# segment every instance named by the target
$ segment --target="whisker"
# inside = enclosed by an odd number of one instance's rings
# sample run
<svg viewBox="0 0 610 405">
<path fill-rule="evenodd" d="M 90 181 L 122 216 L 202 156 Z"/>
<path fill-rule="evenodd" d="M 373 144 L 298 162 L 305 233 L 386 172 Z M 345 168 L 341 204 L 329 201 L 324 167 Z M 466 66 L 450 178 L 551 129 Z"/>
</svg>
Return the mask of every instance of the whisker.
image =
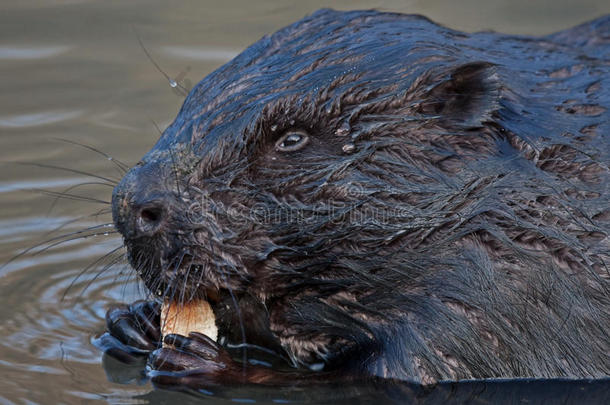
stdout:
<svg viewBox="0 0 610 405">
<path fill-rule="evenodd" d="M 137 282 L 136 287 L 137 293 L 143 295 L 148 300 L 152 300 L 153 296 L 150 290 L 146 286 L 143 280 L 146 275 L 148 271 L 144 269 L 147 263 L 143 263 L 141 259 L 141 254 L 139 254 L 135 262 L 136 263 L 133 267 L 137 275 L 141 275 L 141 277 L 136 277 Z"/>
<path fill-rule="evenodd" d="M 47 236 L 52 234 L 58 231 L 66 226 L 84 219 L 93 217 L 96 218 L 100 215 L 106 214 L 111 212 L 111 209 L 107 208 L 103 208 L 94 213 L 81 216 L 65 221 L 61 224 L 55 228 L 43 234 L 43 236 Z M 103 224 L 108 226 L 113 224 L 109 223 L 107 224 Z"/>
<path fill-rule="evenodd" d="M 119 276 L 114 280 L 119 280 L 120 277 L 124 277 L 124 281 L 120 282 L 121 286 L 122 286 L 121 291 L 121 293 L 124 297 L 126 294 L 126 290 L 129 284 L 127 281 L 132 277 L 133 277 L 133 275 L 131 271 L 125 271 L 121 269 L 117 276 Z M 130 270 L 129 266 L 127 270 Z"/>
<path fill-rule="evenodd" d="M 114 179 L 75 169 L 60 166 L 28 162 L 13 162 L 11 163 L 22 165 L 31 166 L 50 169 L 65 171 L 72 173 L 86 176 L 99 179 L 105 181 L 109 184 L 114 186 L 119 183 L 119 179 Z"/>
<path fill-rule="evenodd" d="M 169 298 L 169 301 L 172 302 L 174 301 L 177 288 L 176 289 L 172 280 L 174 279 L 170 279 L 170 280 L 165 287 L 165 289 L 162 294 L 163 299 Z M 166 267 L 168 270 L 175 259 L 175 258 L 170 261 Z M 174 278 L 177 273 L 177 269 L 178 268 L 174 267 Z"/>
<path fill-rule="evenodd" d="M 80 235 L 77 237 L 67 239 L 56 242 L 48 246 L 47 246 L 40 250 L 31 254 L 34 256 L 43 253 L 48 250 L 54 247 L 62 244 L 68 242 L 80 239 L 86 239 L 91 237 L 102 236 L 108 236 L 112 234 L 118 234 L 118 231 L 109 231 L 111 232 L 91 233 L 93 234 Z"/>
<path fill-rule="evenodd" d="M 85 186 L 88 185 L 101 185 L 105 186 L 110 187 L 112 188 L 113 186 L 109 184 L 101 182 L 85 182 L 75 185 L 71 186 L 65 189 L 60 193 L 65 194 L 66 194 L 70 191 L 79 187 Z M 53 210 L 61 197 L 60 196 L 56 196 L 47 212 L 48 216 Z M 33 191 L 37 191 L 39 189 L 33 189 Z"/>
<path fill-rule="evenodd" d="M 155 121 L 151 119 L 151 121 L 154 126 L 161 136 L 162 134 L 163 136 L 163 132 Z"/>
<path fill-rule="evenodd" d="M 192 255 L 188 266 L 187 275 L 185 278 L 185 280 L 183 288 L 187 288 L 187 282 L 192 266 L 193 266 L 194 258 Z M 197 295 L 198 298 L 198 291 L 197 286 L 200 284 L 196 283 L 194 288 L 191 289 L 190 297 L 188 298 L 188 302 L 189 301 L 193 300 Z M 202 272 L 200 272 L 200 279 L 201 281 L 201 276 Z"/>
<path fill-rule="evenodd" d="M 128 267 L 135 271 L 136 275 L 142 274 L 141 273 L 142 268 L 146 265 L 146 261 L 142 260 L 143 255 L 140 251 L 140 253 L 138 253 L 134 261 L 134 265 Z M 141 284 L 138 282 L 136 286 L 138 293 L 141 293 Z M 136 280 L 142 281 L 142 279 L 136 276 Z M 147 294 L 144 295 L 148 298 Z"/>
<path fill-rule="evenodd" d="M 161 281 L 160 277 L 154 279 L 154 284 L 152 284 L 150 289 L 148 289 L 151 298 L 155 298 L 155 295 L 157 291 L 160 287 Z M 150 279 L 149 278 L 154 270 L 154 265 L 152 261 L 148 261 L 148 269 L 147 269 L 142 272 L 146 275 L 146 279 Z"/>
<path fill-rule="evenodd" d="M 179 198 L 182 194 L 180 190 L 180 180 L 178 176 L 178 171 L 177 166 L 174 154 L 171 148 L 170 151 L 169 149 L 172 165 L 172 170 L 174 174 L 175 178 L 177 191 L 178 192 L 178 196 Z"/>
<path fill-rule="evenodd" d="M 11 263 L 15 260 L 31 252 L 35 249 L 45 245 L 51 242 L 57 241 L 70 236 L 83 234 L 90 231 L 105 227 L 108 227 L 112 225 L 110 222 L 105 224 L 97 225 L 83 229 L 78 231 L 72 232 L 62 235 L 57 236 L 36 244 L 28 248 L 17 254 L 11 258 L 0 267 L 0 269 L 7 265 Z M 116 233 L 116 231 L 112 231 L 110 232 L 102 233 L 98 233 L 99 235 L 109 233 Z M 35 255 L 43 252 L 41 251 L 32 253 Z M 78 239 L 79 238 L 69 239 L 70 240 Z M 92 234 L 94 236 L 98 234 Z M 48 247 L 44 249 L 46 251 Z"/>
<path fill-rule="evenodd" d="M 178 290 L 178 286 L 177 286 L 175 281 L 178 274 L 179 269 L 180 271 L 180 266 L 186 254 L 187 253 L 183 252 L 182 253 L 180 257 L 177 261 L 175 266 L 174 267 L 174 280 L 172 283 L 175 291 Z M 178 301 L 180 305 L 184 305 L 184 290 L 180 290 L 179 293 Z"/>
<path fill-rule="evenodd" d="M 164 76 L 169 83 L 172 88 L 178 91 L 180 95 L 185 96 L 189 91 L 179 83 L 170 77 L 156 62 L 152 57 L 147 49 L 144 45 L 140 37 L 136 31 L 136 37 L 138 41 L 140 46 L 147 57 L 156 69 L 158 71 Z"/>
<path fill-rule="evenodd" d="M 113 259 L 108 263 L 90 280 L 88 282 L 78 297 L 81 298 L 87 290 L 93 283 L 95 281 L 105 272 L 113 266 L 122 260 L 123 260 L 123 254 L 119 255 Z M 120 245 L 119 249 L 122 247 Z"/>
<path fill-rule="evenodd" d="M 109 205 L 112 203 L 109 201 L 107 201 L 90 197 L 60 192 L 58 192 L 42 189 L 33 188 L 29 190 L 31 191 L 38 192 L 43 194 L 65 199 L 80 201 Z"/>
<path fill-rule="evenodd" d="M 242 372 L 244 378 L 245 378 L 247 363 L 247 349 L 245 329 L 241 312 L 232 288 L 227 278 L 222 266 L 216 265 L 217 270 L 219 270 L 219 273 L 222 278 L 224 283 L 228 290 L 237 315 L 240 326 L 240 329 L 243 347 L 242 356 L 242 365 L 243 363 Z"/>
<path fill-rule="evenodd" d="M 91 215 L 96 221 L 99 221 L 99 216 L 102 215 L 111 214 L 112 212 L 112 208 L 102 208 L 95 213 Z M 113 224 L 112 224 L 113 226 L 115 225 Z"/>
<path fill-rule="evenodd" d="M 104 157 L 115 165 L 119 169 L 122 175 L 127 172 L 130 167 L 126 164 L 106 153 L 98 149 L 91 146 L 74 141 L 63 138 L 55 138 L 57 137 L 51 139 L 53 139 L 70 144 L 83 148 L 90 150 Z"/>
<path fill-rule="evenodd" d="M 66 289 L 62 295 L 61 301 L 63 301 L 71 289 L 82 275 L 83 275 L 90 269 L 94 266 L 106 259 L 115 253 L 124 246 L 122 244 L 116 248 L 105 254 L 94 261 L 88 265 L 82 270 L 79 272 Z"/>
<path fill-rule="evenodd" d="M 120 284 L 122 287 L 121 295 L 125 295 L 125 290 L 127 283 L 119 282 L 120 278 L 124 276 L 129 277 L 129 273 L 131 273 L 131 266 L 126 266 L 128 271 L 126 273 L 123 268 L 118 272 L 114 273 L 111 284 L 114 285 Z M 104 272 L 108 269 L 112 267 L 121 261 L 125 260 L 126 254 L 122 253 L 116 257 L 117 258 L 105 265 L 106 266 L 100 272 Z"/>
</svg>

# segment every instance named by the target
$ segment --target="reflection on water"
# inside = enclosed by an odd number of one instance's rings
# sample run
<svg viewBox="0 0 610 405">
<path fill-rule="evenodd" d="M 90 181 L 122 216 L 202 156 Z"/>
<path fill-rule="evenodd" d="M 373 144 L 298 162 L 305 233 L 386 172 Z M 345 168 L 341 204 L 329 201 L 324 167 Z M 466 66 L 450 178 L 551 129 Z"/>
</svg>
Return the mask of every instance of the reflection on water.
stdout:
<svg viewBox="0 0 610 405">
<path fill-rule="evenodd" d="M 15 60 L 38 59 L 53 57 L 66 52 L 72 48 L 69 46 L 50 46 L 28 47 L 20 47 L 0 46 L 0 60 Z"/>
<path fill-rule="evenodd" d="M 205 61 L 216 61 L 223 62 L 231 59 L 238 55 L 239 51 L 219 48 L 217 49 L 192 47 L 172 46 L 173 47 L 165 46 L 162 49 L 164 53 L 171 57 L 175 57 L 187 59 L 193 59 Z"/>
<path fill-rule="evenodd" d="M 0 116 L 0 128 L 14 128 L 38 126 L 70 120 L 83 114 L 83 110 L 69 111 L 56 111 L 53 110 L 49 111 L 35 113 L 23 114 L 9 116 Z"/>
<path fill-rule="evenodd" d="M 3 335 L 0 344 L 0 403 L 75 403 L 90 402 L 135 403 L 192 402 L 181 394 L 154 391 L 142 376 L 141 370 L 110 364 L 90 343 L 91 336 L 103 331 L 105 308 L 112 303 L 134 301 L 144 294 L 123 261 L 120 238 L 104 225 L 110 222 L 108 202 L 112 187 L 120 178 L 120 171 L 106 156 L 68 142 L 83 143 L 133 165 L 158 137 L 155 124 L 162 128 L 171 122 L 182 101 L 149 61 L 138 44 L 137 36 L 171 79 L 183 75 L 193 84 L 252 42 L 330 2 L 317 0 L 282 2 L 267 0 L 256 2 L 151 1 L 5 0 L 0 6 L 0 234 L 0 277 L 0 327 Z M 386 10 L 421 13 L 456 28 L 473 30 L 493 28 L 507 32 L 544 34 L 610 12 L 610 5 L 604 0 L 566 1 L 446 1 L 390 0 L 386 1 L 336 1 L 329 4 L 338 9 L 377 7 Z M 475 395 L 491 404 L 502 398 L 517 401 L 539 383 L 447 385 L 428 390 L 386 383 L 379 387 L 324 387 L 314 390 L 292 391 L 238 390 L 215 394 L 211 402 L 231 402 L 231 398 L 307 402 L 363 402 L 382 395 L 393 399 L 411 397 L 422 403 L 444 402 L 449 398 L 465 400 Z M 576 400 L 587 393 L 608 398 L 608 383 L 555 383 L 544 389 Z M 65 200 L 36 190 L 67 193 Z M 50 166 L 62 166 L 68 170 L 54 170 Z"/>
<path fill-rule="evenodd" d="M 0 193 L 14 192 L 16 191 L 30 189 L 49 189 L 72 186 L 88 181 L 88 178 L 62 178 L 53 180 L 43 179 L 37 179 L 28 181 L 8 182 L 0 183 Z M 20 233 L 12 228 L 3 228 L 5 233 Z M 44 221 L 51 221 L 55 222 L 59 218 L 56 217 L 52 218 L 45 218 Z M 16 225 L 22 220 L 10 220 Z M 46 230 L 50 231 L 54 229 L 43 228 L 38 230 Z"/>
</svg>

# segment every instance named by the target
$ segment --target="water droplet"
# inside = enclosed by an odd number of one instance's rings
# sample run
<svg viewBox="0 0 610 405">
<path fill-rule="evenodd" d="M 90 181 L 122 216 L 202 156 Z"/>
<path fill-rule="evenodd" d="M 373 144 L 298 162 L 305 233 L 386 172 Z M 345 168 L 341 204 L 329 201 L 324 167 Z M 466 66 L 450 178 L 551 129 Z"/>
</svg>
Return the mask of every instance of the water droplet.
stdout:
<svg viewBox="0 0 610 405">
<path fill-rule="evenodd" d="M 342 126 L 335 131 L 335 135 L 340 136 L 344 136 L 348 134 L 350 132 L 351 128 L 349 124 L 350 123 L 345 122 Z"/>
<path fill-rule="evenodd" d="M 178 87 L 176 86 L 178 85 L 177 82 L 172 79 L 169 79 L 169 83 L 172 88 Z"/>
<path fill-rule="evenodd" d="M 295 120 L 291 119 L 293 120 L 290 120 L 289 122 L 291 126 L 295 124 Z"/>
<path fill-rule="evenodd" d="M 309 365 L 309 369 L 312 371 L 320 371 L 324 369 L 324 363 L 314 363 Z"/>
<path fill-rule="evenodd" d="M 356 148 L 355 144 L 351 143 L 349 143 L 344 145 L 343 145 L 342 149 L 344 153 L 350 153 L 354 152 Z"/>
<path fill-rule="evenodd" d="M 274 132 L 277 130 L 278 126 L 276 125 L 272 125 L 270 128 L 271 131 Z"/>
</svg>

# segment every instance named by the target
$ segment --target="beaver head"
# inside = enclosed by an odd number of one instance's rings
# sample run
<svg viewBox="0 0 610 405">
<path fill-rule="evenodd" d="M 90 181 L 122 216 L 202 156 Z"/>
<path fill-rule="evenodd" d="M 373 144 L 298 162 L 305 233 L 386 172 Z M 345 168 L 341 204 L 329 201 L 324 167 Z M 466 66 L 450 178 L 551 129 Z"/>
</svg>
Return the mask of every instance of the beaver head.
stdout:
<svg viewBox="0 0 610 405">
<path fill-rule="evenodd" d="M 343 15 L 339 20 L 327 11 L 263 39 L 197 85 L 189 95 L 174 123 L 166 129 L 158 143 L 125 177 L 113 194 L 115 224 L 124 236 L 132 265 L 139 270 L 150 288 L 171 287 L 162 294 L 185 292 L 192 294 L 230 286 L 236 290 L 248 289 L 270 297 L 283 288 L 276 275 L 290 278 L 305 272 L 310 278 L 336 276 L 345 263 L 385 251 L 393 243 L 417 245 L 415 232 L 447 221 L 447 212 L 424 210 L 424 205 L 438 199 L 438 184 L 446 172 L 457 173 L 465 163 L 458 156 L 477 157 L 490 144 L 477 133 L 455 133 L 457 127 L 476 128 L 495 108 L 497 89 L 495 69 L 488 63 L 461 64 L 438 49 L 418 48 L 419 36 L 432 25 L 422 18 L 409 18 L 413 33 L 402 32 L 395 27 L 372 36 L 363 34 L 363 25 L 394 19 L 370 14 Z M 365 213 L 379 210 L 379 218 Z M 450 146 L 445 139 L 454 136 Z"/>
<path fill-rule="evenodd" d="M 476 374 L 467 364 L 489 365 L 492 351 L 503 345 L 512 321 L 503 303 L 520 298 L 520 287 L 534 279 L 527 271 L 549 278 L 555 267 L 570 272 L 591 271 L 601 264 L 599 223 L 582 221 L 600 213 L 599 181 L 609 174 L 598 162 L 608 155 L 588 155 L 584 136 L 579 149 L 568 146 L 564 134 L 601 122 L 592 114 L 577 114 L 568 121 L 560 107 L 569 98 L 549 81 L 550 62 L 538 57 L 540 44 L 489 33 L 466 35 L 436 25 L 422 17 L 372 12 L 337 12 L 324 10 L 259 41 L 199 83 L 189 94 L 179 114 L 154 146 L 117 186 L 113 195 L 113 217 L 127 247 L 129 260 L 150 290 L 166 298 L 186 301 L 198 295 L 214 300 L 229 290 L 237 298 L 248 296 L 268 311 L 270 327 L 297 362 L 325 361 L 355 344 L 365 344 L 392 330 L 393 320 L 402 319 L 412 354 L 411 374 L 433 374 L 437 377 Z M 485 288 L 492 288 L 498 311 L 493 321 L 507 326 L 489 330 L 492 320 L 485 318 Z M 457 362 L 446 353 L 462 353 L 472 341 L 482 342 L 480 353 Z M 565 206 L 572 198 L 579 198 L 579 211 Z M 527 96 L 544 91 L 544 97 Z M 501 276 L 488 277 L 501 269 Z"/>
</svg>

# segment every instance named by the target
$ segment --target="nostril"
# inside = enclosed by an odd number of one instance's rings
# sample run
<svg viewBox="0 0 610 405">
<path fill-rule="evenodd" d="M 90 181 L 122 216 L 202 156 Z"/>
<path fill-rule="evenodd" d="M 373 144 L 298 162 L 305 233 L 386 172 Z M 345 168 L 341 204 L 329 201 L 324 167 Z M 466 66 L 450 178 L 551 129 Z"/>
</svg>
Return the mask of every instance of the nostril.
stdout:
<svg viewBox="0 0 610 405">
<path fill-rule="evenodd" d="M 163 221 L 163 212 L 162 208 L 158 207 L 148 207 L 141 209 L 139 215 L 137 219 L 137 225 L 139 229 L 142 233 L 151 233 L 156 231 L 161 225 Z"/>
<path fill-rule="evenodd" d="M 157 208 L 146 208 L 141 211 L 140 215 L 142 219 L 148 222 L 157 222 L 160 220 L 161 216 L 161 210 Z"/>
</svg>

